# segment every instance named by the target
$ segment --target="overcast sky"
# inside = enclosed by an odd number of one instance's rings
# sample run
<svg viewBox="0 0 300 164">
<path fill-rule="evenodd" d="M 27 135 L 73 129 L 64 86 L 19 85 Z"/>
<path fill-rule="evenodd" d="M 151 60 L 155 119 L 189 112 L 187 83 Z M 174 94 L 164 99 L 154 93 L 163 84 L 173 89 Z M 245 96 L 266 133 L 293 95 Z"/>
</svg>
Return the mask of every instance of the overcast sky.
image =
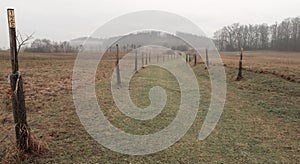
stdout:
<svg viewBox="0 0 300 164">
<path fill-rule="evenodd" d="M 118 16 L 131 12 L 143 10 L 162 10 L 178 14 L 187 18 L 199 26 L 208 36 L 212 36 L 214 32 L 223 26 L 238 22 L 244 24 L 266 23 L 271 24 L 277 21 L 279 22 L 288 17 L 293 17 L 300 16 L 300 0 L 204 0 L 115 0 L 0 0 L 0 47 L 8 47 L 8 35 L 6 9 L 10 7 L 15 9 L 17 29 L 23 33 L 28 34 L 35 32 L 35 38 L 46 38 L 57 41 L 70 40 L 79 37 L 88 36 L 104 23 Z"/>
</svg>

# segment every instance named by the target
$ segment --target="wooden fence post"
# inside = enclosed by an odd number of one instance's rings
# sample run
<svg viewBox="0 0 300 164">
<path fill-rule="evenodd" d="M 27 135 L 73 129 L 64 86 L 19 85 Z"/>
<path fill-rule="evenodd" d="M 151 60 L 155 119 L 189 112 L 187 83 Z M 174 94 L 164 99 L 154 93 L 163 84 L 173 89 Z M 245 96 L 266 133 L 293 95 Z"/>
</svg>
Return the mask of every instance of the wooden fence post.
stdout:
<svg viewBox="0 0 300 164">
<path fill-rule="evenodd" d="M 16 143 L 18 148 L 23 151 L 27 152 L 31 151 L 32 145 L 32 141 L 30 135 L 30 129 L 27 123 L 25 100 L 23 89 L 23 82 L 21 72 L 19 72 L 18 57 L 16 41 L 16 31 L 15 18 L 14 9 L 7 9 L 8 21 L 9 30 L 10 42 L 10 49 L 11 59 L 12 69 L 12 73 L 10 76 L 10 85 L 13 92 L 12 101 L 13 114 L 15 127 L 16 139 Z"/>
<path fill-rule="evenodd" d="M 243 78 L 242 73 L 242 67 L 243 53 L 243 48 L 241 48 L 240 53 L 239 67 L 237 79 L 236 80 L 238 81 L 242 79 Z"/>
<path fill-rule="evenodd" d="M 197 54 L 195 54 L 194 57 L 194 64 L 196 67 L 197 63 Z"/>
<path fill-rule="evenodd" d="M 136 48 L 135 55 L 135 71 L 137 71 L 137 50 Z"/>
<path fill-rule="evenodd" d="M 188 54 L 186 54 L 186 63 L 188 63 Z"/>
<path fill-rule="evenodd" d="M 208 70 L 209 67 L 209 62 L 208 53 L 208 49 L 207 47 L 205 51 L 206 53 L 206 66 Z"/>
<path fill-rule="evenodd" d="M 116 44 L 117 54 L 116 68 L 117 66 L 116 70 L 117 80 L 117 85 L 121 85 L 120 71 L 119 64 L 119 48 L 118 44 Z"/>
<path fill-rule="evenodd" d="M 142 51 L 142 67 L 144 67 L 144 53 Z"/>
</svg>

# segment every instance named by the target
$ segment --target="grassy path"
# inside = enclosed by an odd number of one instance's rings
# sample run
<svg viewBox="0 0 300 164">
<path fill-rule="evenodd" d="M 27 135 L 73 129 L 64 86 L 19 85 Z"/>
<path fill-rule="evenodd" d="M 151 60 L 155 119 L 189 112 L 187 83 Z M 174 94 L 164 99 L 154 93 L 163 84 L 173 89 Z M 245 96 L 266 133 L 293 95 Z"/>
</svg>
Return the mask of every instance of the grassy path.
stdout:
<svg viewBox="0 0 300 164">
<path fill-rule="evenodd" d="M 116 153 L 100 145 L 90 137 L 80 123 L 74 108 L 70 82 L 66 80 L 66 84 L 58 82 L 63 86 L 54 93 L 42 88 L 36 93 L 43 97 L 45 104 L 42 105 L 30 99 L 28 108 L 29 122 L 35 136 L 47 142 L 50 150 L 46 155 L 26 159 L 25 162 L 35 162 L 43 163 L 47 162 L 64 163 L 74 162 L 79 163 L 101 163 L 109 161 L 117 161 L 121 163 L 186 163 L 207 162 L 230 163 L 234 162 L 263 163 L 283 162 L 288 163 L 300 162 L 300 88 L 299 83 L 289 82 L 271 75 L 259 74 L 245 71 L 243 81 L 235 82 L 236 70 L 230 68 L 226 68 L 227 80 L 227 98 L 223 114 L 216 128 L 206 140 L 200 142 L 197 138 L 210 102 L 210 84 L 209 77 L 202 65 L 198 65 L 194 70 L 199 82 L 201 101 L 198 114 L 194 123 L 185 136 L 171 147 L 158 153 L 144 156 L 132 156 Z M 110 85 L 109 72 L 99 72 L 99 77 L 96 88 L 98 98 L 105 114 L 113 124 L 127 132 L 138 134 L 147 134 L 155 132 L 167 126 L 174 118 L 178 109 L 180 94 L 178 85 L 171 74 L 160 68 L 149 66 L 142 70 L 132 78 L 130 92 L 134 103 L 140 107 L 146 107 L 150 102 L 148 98 L 149 89 L 157 84 L 166 89 L 168 97 L 167 105 L 159 117 L 149 121 L 138 121 L 130 119 L 120 113 L 112 100 L 109 89 Z M 67 62 L 53 59 L 43 64 L 52 70 L 47 72 L 42 70 L 38 71 L 52 87 L 57 86 L 56 81 L 62 81 L 56 79 L 69 79 L 72 72 L 72 60 L 68 60 L 68 65 L 63 64 Z M 6 133 L 0 133 L 0 139 L 6 136 L 13 137 L 13 129 L 11 123 L 12 116 L 10 112 L 1 107 L 1 116 L 2 123 L 1 130 Z M 9 144 L 14 141 L 6 140 L 0 143 L 0 158 L 5 157 Z M 33 74 L 30 70 L 26 70 L 28 75 Z M 30 67 L 30 61 L 26 64 Z M 3 122 L 4 118 L 9 122 Z M 39 109 L 34 108 L 39 105 Z"/>
</svg>

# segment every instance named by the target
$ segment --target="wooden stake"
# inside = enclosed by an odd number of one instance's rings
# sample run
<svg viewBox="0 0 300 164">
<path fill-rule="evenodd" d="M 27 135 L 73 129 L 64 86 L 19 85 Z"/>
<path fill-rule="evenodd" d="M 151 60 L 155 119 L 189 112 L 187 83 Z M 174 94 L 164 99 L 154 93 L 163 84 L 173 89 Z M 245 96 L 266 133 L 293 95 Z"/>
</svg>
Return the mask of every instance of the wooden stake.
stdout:
<svg viewBox="0 0 300 164">
<path fill-rule="evenodd" d="M 208 53 L 208 49 L 206 48 L 205 52 L 206 50 L 206 67 L 208 70 L 209 66 L 209 62 Z"/>
<path fill-rule="evenodd" d="M 116 65 L 117 69 L 116 67 L 117 71 L 116 69 L 117 80 L 117 84 L 120 85 L 121 85 L 120 71 L 119 64 L 119 48 L 118 44 L 116 44 L 117 52 L 117 60 Z"/>
<path fill-rule="evenodd" d="M 135 71 L 137 71 L 137 50 L 136 48 L 135 57 Z"/>
<path fill-rule="evenodd" d="M 15 126 L 16 138 L 16 143 L 18 148 L 26 152 L 30 152 L 32 147 L 32 141 L 30 137 L 30 129 L 27 123 L 25 100 L 23 89 L 23 82 L 21 73 L 19 72 L 18 57 L 16 41 L 16 29 L 15 18 L 14 9 L 7 9 L 8 21 L 9 30 L 10 42 L 11 64 L 12 64 L 12 73 L 10 76 L 10 82 L 11 88 L 13 92 L 12 101 L 12 105 L 14 121 Z"/>
<path fill-rule="evenodd" d="M 186 54 L 186 63 L 188 63 L 188 54 Z"/>
<path fill-rule="evenodd" d="M 142 51 L 142 67 L 144 67 L 144 55 Z"/>
<path fill-rule="evenodd" d="M 238 81 L 242 79 L 243 78 L 242 73 L 242 67 L 243 53 L 243 48 L 241 48 L 240 55 L 239 66 L 238 75 L 236 80 Z"/>
<path fill-rule="evenodd" d="M 9 30 L 10 42 L 10 51 L 11 55 L 12 73 L 15 74 L 18 70 L 18 56 L 17 52 L 16 37 L 16 30 L 15 26 L 16 26 L 15 22 L 15 18 L 14 9 L 7 9 L 8 19 Z"/>
</svg>

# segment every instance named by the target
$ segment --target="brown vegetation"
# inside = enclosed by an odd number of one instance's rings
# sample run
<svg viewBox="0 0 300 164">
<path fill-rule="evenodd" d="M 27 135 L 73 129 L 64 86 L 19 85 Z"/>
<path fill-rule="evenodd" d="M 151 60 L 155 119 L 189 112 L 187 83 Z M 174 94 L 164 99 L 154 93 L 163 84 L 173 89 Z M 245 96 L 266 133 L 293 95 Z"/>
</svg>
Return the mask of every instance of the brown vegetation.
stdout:
<svg viewBox="0 0 300 164">
<path fill-rule="evenodd" d="M 289 81 L 300 83 L 300 71 L 299 67 L 300 59 L 300 53 L 294 52 L 284 52 L 262 51 L 257 51 L 259 52 L 253 51 L 254 52 L 249 51 L 251 52 L 244 52 L 243 67 L 243 69 L 257 73 L 272 74 L 279 77 L 283 78 Z M 224 64 L 228 67 L 233 68 L 238 68 L 239 56 L 239 52 L 221 52 L 221 56 Z"/>
<path fill-rule="evenodd" d="M 278 162 L 289 163 L 295 163 L 300 160 L 299 138 L 300 134 L 299 127 L 300 116 L 299 109 L 299 83 L 291 82 L 268 74 L 258 74 L 253 72 L 261 72 L 272 71 L 284 76 L 288 76 L 299 82 L 299 54 L 295 53 L 271 52 L 244 52 L 244 69 L 253 71 L 243 71 L 244 79 L 240 82 L 235 81 L 239 59 L 239 53 L 222 53 L 223 62 L 227 65 L 226 71 L 228 90 L 225 108 L 220 121 L 211 135 L 205 141 L 198 141 L 197 137 L 210 101 L 209 92 L 210 81 L 202 64 L 193 67 L 199 81 L 201 92 L 201 103 L 195 123 L 184 137 L 170 148 L 154 154 L 143 156 L 132 156 L 116 153 L 104 147 L 95 141 L 85 130 L 77 116 L 73 103 L 71 82 L 74 62 L 76 54 L 21 54 L 19 62 L 23 74 L 26 103 L 28 114 L 28 123 L 35 138 L 47 144 L 38 143 L 37 145 L 49 145 L 49 151 L 36 155 L 20 153 L 15 148 L 13 120 L 10 97 L 9 85 L 7 78 L 11 69 L 8 52 L 0 52 L 0 158 L 5 162 L 59 163 L 67 163 L 74 162 L 78 163 L 95 162 L 103 163 L 109 161 L 128 163 L 149 163 L 153 162 L 162 163 L 170 162 L 175 163 L 193 163 L 204 162 L 229 163 L 233 161 L 241 163 L 274 163 Z M 168 124 L 173 119 L 176 112 L 171 113 L 165 112 L 162 118 L 158 118 L 156 122 L 137 122 L 122 116 L 108 95 L 109 91 L 108 87 L 115 62 L 114 57 L 109 57 L 102 61 L 102 70 L 98 70 L 96 79 L 103 85 L 98 86 L 97 91 L 109 120 L 122 129 L 138 134 L 143 133 L 146 125 L 147 132 L 156 131 Z M 141 105 L 148 106 L 148 92 L 145 88 L 155 84 L 155 80 L 148 84 L 147 78 L 142 75 L 158 75 L 152 71 L 150 66 L 136 73 L 137 78 L 133 82 L 137 86 L 131 90 L 134 96 L 140 96 L 139 91 L 144 91 L 143 99 L 134 100 Z M 170 81 L 171 78 L 161 82 L 166 86 L 176 84 Z M 162 78 L 169 78 L 158 69 L 154 69 L 158 72 L 163 74 Z M 37 146 L 37 150 L 45 152 Z M 172 88 L 169 93 L 175 92 Z"/>
</svg>

